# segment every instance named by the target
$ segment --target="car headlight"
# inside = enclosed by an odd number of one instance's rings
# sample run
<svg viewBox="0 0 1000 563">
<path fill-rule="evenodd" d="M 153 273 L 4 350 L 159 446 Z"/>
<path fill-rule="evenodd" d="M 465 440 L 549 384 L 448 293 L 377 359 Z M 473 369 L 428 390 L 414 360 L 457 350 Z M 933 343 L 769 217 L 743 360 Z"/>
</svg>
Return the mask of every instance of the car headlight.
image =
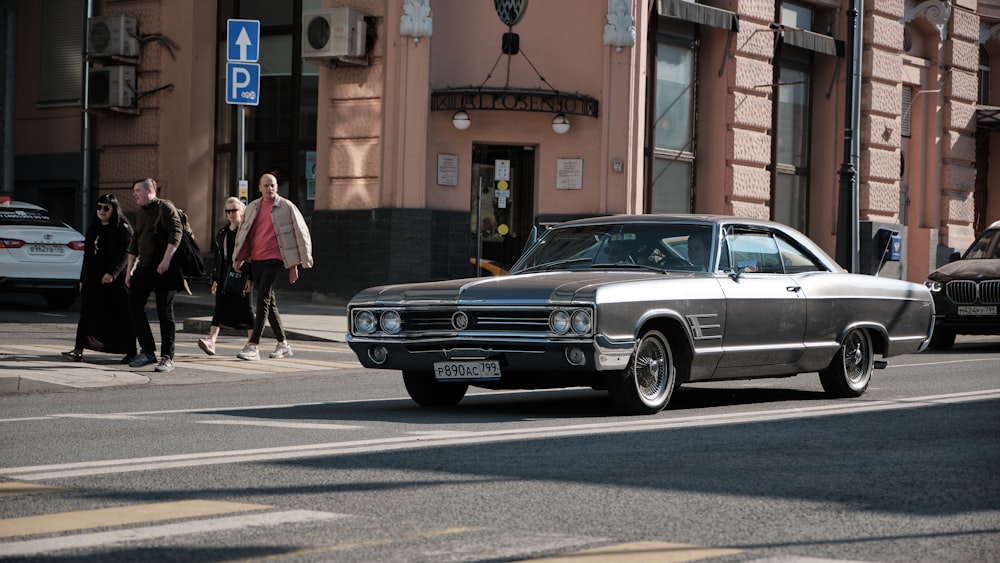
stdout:
<svg viewBox="0 0 1000 563">
<path fill-rule="evenodd" d="M 572 328 L 575 333 L 580 334 L 590 334 L 592 327 L 592 318 L 589 311 L 581 309 L 574 312 L 571 318 Z"/>
<path fill-rule="evenodd" d="M 552 331 L 558 334 L 564 334 L 568 332 L 570 328 L 570 314 L 566 311 L 561 309 L 552 312 L 549 320 L 549 324 Z"/>
<path fill-rule="evenodd" d="M 389 334 L 393 334 L 398 333 L 401 329 L 401 318 L 399 313 L 394 310 L 387 310 L 382 313 L 380 319 L 380 323 L 382 330 Z"/>
<path fill-rule="evenodd" d="M 928 280 L 923 283 L 929 290 L 934 293 L 941 292 L 944 288 L 944 284 L 937 281 Z"/>
<path fill-rule="evenodd" d="M 354 324 L 355 332 L 362 334 L 370 334 L 376 331 L 376 319 L 373 313 L 367 310 L 363 310 L 355 313 Z"/>
</svg>

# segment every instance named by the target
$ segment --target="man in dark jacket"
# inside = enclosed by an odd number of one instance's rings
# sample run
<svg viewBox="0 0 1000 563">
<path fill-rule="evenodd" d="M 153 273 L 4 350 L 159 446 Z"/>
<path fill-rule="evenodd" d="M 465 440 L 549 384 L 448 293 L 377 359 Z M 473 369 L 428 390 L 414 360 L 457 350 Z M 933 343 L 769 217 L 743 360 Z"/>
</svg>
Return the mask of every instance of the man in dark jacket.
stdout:
<svg viewBox="0 0 1000 563">
<path fill-rule="evenodd" d="M 178 211 L 171 202 L 157 198 L 156 182 L 151 177 L 133 183 L 133 194 L 139 207 L 135 223 L 135 231 L 128 252 L 128 262 L 125 283 L 129 290 L 128 304 L 130 319 L 141 349 L 139 357 L 128 365 L 132 367 L 141 367 L 156 363 L 155 342 L 145 311 L 145 304 L 150 294 L 155 292 L 157 312 L 162 342 L 161 359 L 154 371 L 161 372 L 172 372 L 175 343 L 175 326 L 173 300 L 177 290 L 183 288 L 183 275 L 179 268 L 171 266 L 171 262 L 182 236 L 182 224 Z"/>
</svg>

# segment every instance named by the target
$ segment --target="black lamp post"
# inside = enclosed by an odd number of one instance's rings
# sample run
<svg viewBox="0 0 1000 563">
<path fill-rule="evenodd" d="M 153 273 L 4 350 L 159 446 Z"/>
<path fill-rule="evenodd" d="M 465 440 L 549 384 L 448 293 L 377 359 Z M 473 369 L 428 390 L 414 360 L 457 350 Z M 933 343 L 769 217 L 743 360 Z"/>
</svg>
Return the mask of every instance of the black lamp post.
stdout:
<svg viewBox="0 0 1000 563">
<path fill-rule="evenodd" d="M 860 150 L 859 137 L 861 68 L 861 42 L 859 0 L 851 0 L 848 17 L 847 44 L 847 67 L 850 69 L 846 77 L 847 104 L 845 106 L 844 160 L 839 173 L 840 177 L 836 258 L 843 267 L 853 273 L 858 273 L 858 230 L 859 218 L 857 161 Z"/>
</svg>

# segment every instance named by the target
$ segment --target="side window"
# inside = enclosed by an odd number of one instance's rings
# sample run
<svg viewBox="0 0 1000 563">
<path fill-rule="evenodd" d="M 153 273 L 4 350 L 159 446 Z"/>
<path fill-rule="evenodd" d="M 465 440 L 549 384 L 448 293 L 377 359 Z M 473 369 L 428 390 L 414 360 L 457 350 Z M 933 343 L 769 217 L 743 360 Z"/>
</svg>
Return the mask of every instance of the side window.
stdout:
<svg viewBox="0 0 1000 563">
<path fill-rule="evenodd" d="M 786 273 L 797 273 L 815 271 L 825 271 L 826 269 L 815 257 L 797 246 L 780 234 L 776 234 L 775 237 L 780 253 L 783 266 Z"/>
<path fill-rule="evenodd" d="M 781 256 L 774 240 L 769 233 L 754 231 L 743 231 L 736 229 L 729 234 L 728 241 L 731 251 L 731 262 L 737 268 L 744 268 L 744 272 L 771 273 L 783 273 Z"/>
</svg>

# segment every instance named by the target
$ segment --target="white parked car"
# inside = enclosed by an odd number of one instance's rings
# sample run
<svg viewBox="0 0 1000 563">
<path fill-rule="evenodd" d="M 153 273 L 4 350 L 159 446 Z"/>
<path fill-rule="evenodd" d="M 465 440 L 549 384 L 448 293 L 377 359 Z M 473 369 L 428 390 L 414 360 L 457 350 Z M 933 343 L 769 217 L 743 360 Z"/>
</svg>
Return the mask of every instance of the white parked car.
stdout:
<svg viewBox="0 0 1000 563">
<path fill-rule="evenodd" d="M 70 308 L 77 297 L 85 245 L 85 237 L 79 232 L 62 222 L 52 218 L 44 208 L 29 203 L 14 201 L 6 196 L 0 196 L 0 292 L 42 293 L 50 307 L 61 309 Z"/>
</svg>

